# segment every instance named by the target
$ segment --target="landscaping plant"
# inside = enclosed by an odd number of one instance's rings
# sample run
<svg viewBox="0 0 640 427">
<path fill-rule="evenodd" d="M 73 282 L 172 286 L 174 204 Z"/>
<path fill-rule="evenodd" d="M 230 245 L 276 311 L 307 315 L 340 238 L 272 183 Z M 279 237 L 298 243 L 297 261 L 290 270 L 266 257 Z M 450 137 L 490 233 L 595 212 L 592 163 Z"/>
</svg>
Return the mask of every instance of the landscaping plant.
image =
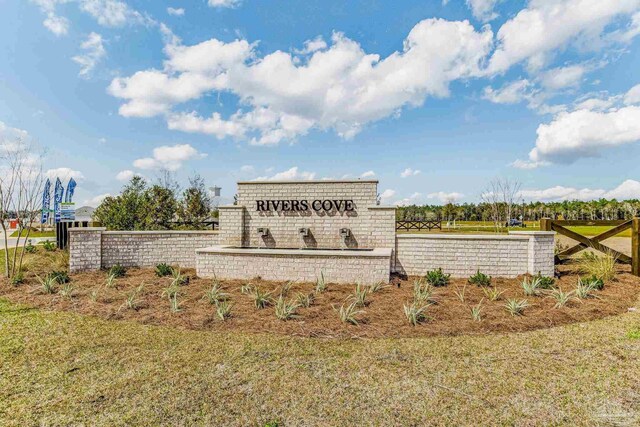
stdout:
<svg viewBox="0 0 640 427">
<path fill-rule="evenodd" d="M 314 293 L 310 293 L 308 294 L 298 294 L 297 299 L 296 297 L 297 302 L 301 307 L 305 307 L 306 308 L 310 307 L 313 302 L 315 299 L 315 295 Z"/>
<path fill-rule="evenodd" d="M 215 302 L 217 316 L 223 321 L 227 320 L 231 315 L 231 310 L 233 306 L 229 301 L 225 300 L 219 300 Z"/>
<path fill-rule="evenodd" d="M 320 271 L 320 276 L 316 279 L 315 292 L 317 293 L 321 293 L 325 291 L 327 287 L 327 285 L 324 276 L 323 270 Z"/>
<path fill-rule="evenodd" d="M 485 287 L 482 289 L 485 296 L 491 301 L 496 301 L 500 299 L 502 295 L 506 291 L 502 290 L 500 290 L 496 287 Z"/>
<path fill-rule="evenodd" d="M 280 291 L 280 295 L 285 297 L 288 296 L 295 282 L 293 281 L 287 281 L 286 283 L 282 285 L 282 287 Z"/>
<path fill-rule="evenodd" d="M 357 304 L 357 305 L 361 307 L 365 307 L 368 304 L 367 297 L 369 293 L 369 289 L 367 287 L 363 286 L 359 283 L 357 283 L 352 297 Z"/>
<path fill-rule="evenodd" d="M 172 285 L 179 286 L 189 285 L 189 277 L 185 275 L 181 274 L 180 268 L 179 267 L 177 268 L 172 270 Z"/>
<path fill-rule="evenodd" d="M 471 310 L 471 316 L 474 321 L 479 322 L 481 321 L 481 307 L 483 300 L 481 300 L 478 304 L 472 307 L 471 306 L 470 312 Z"/>
<path fill-rule="evenodd" d="M 462 289 L 456 287 L 456 291 L 455 289 L 454 293 L 462 303 L 463 302 L 465 301 L 466 285 L 467 284 L 465 284 Z"/>
<path fill-rule="evenodd" d="M 26 244 L 24 248 L 25 252 L 32 254 L 37 252 L 37 248 L 36 246 L 32 244 L 31 240 L 29 240 L 27 244 Z"/>
<path fill-rule="evenodd" d="M 373 293 L 378 292 L 388 287 L 389 285 L 382 281 L 378 281 L 380 282 L 375 282 L 374 284 L 370 285 L 370 293 Z"/>
<path fill-rule="evenodd" d="M 70 277 L 66 271 L 53 271 L 47 274 L 55 279 L 59 284 L 69 283 L 68 282 L 70 281 Z"/>
<path fill-rule="evenodd" d="M 592 292 L 597 289 L 602 283 L 601 279 L 593 278 L 578 278 L 578 281 L 575 293 L 578 298 L 583 299 L 589 298 L 592 296 Z"/>
<path fill-rule="evenodd" d="M 73 297 L 74 289 L 73 285 L 70 283 L 64 283 L 58 292 L 62 297 L 70 299 Z"/>
<path fill-rule="evenodd" d="M 107 277 L 105 285 L 106 288 L 111 288 L 115 287 L 116 283 L 116 275 L 114 274 L 109 274 Z"/>
<path fill-rule="evenodd" d="M 180 287 L 174 281 L 170 286 L 164 289 L 163 288 L 162 297 L 166 296 L 169 299 L 171 311 L 173 312 L 177 312 L 181 311 L 180 306 L 178 299 L 180 292 Z"/>
<path fill-rule="evenodd" d="M 405 315 L 411 325 L 415 326 L 420 323 L 427 319 L 426 311 L 431 304 L 432 303 L 422 304 L 414 300 L 413 302 L 409 303 L 403 305 Z"/>
<path fill-rule="evenodd" d="M 608 252 L 603 255 L 598 255 L 592 252 L 584 252 L 579 259 L 579 267 L 582 272 L 586 274 L 597 278 L 603 281 L 612 281 L 615 277 L 615 266 L 617 259 L 615 256 Z"/>
<path fill-rule="evenodd" d="M 126 272 L 126 268 L 118 264 L 115 265 L 108 269 L 108 275 L 112 275 L 116 278 L 120 278 L 125 276 Z"/>
<path fill-rule="evenodd" d="M 490 286 L 491 284 L 491 276 L 489 276 L 483 273 L 478 269 L 476 273 L 477 274 L 472 275 L 468 280 L 469 283 L 474 284 L 478 286 Z"/>
<path fill-rule="evenodd" d="M 24 283 L 24 274 L 20 271 L 21 272 L 17 272 L 11 279 L 11 283 L 13 286 L 17 286 L 23 283 Z"/>
<path fill-rule="evenodd" d="M 557 301 L 553 308 L 560 308 L 565 306 L 574 299 L 576 298 L 574 291 L 567 292 L 563 292 L 560 288 L 554 290 L 550 293 L 550 297 Z"/>
<path fill-rule="evenodd" d="M 518 316 L 523 314 L 525 309 L 530 306 L 527 300 L 508 299 L 505 307 L 509 313 L 513 316 Z"/>
<path fill-rule="evenodd" d="M 297 303 L 291 302 L 287 302 L 284 296 L 280 295 L 276 301 L 275 306 L 275 314 L 277 319 L 284 320 L 289 320 L 296 317 L 296 312 L 299 307 Z"/>
<path fill-rule="evenodd" d="M 250 296 L 254 302 L 255 307 L 259 309 L 263 309 L 264 308 L 272 303 L 271 292 L 264 292 L 257 287 L 251 289 Z"/>
<path fill-rule="evenodd" d="M 240 290 L 242 294 L 249 294 L 252 292 L 253 288 L 253 284 L 249 283 L 244 283 L 246 284 L 242 284 Z"/>
<path fill-rule="evenodd" d="M 205 292 L 204 298 L 207 299 L 210 304 L 215 304 L 221 301 L 225 301 L 229 298 L 229 294 L 225 293 L 222 289 L 220 283 L 215 280 L 211 288 Z"/>
<path fill-rule="evenodd" d="M 169 265 L 165 263 L 159 263 L 161 264 L 157 264 L 155 268 L 155 272 L 156 276 L 160 277 L 164 277 L 169 276 L 173 274 L 173 268 Z"/>
<path fill-rule="evenodd" d="M 427 272 L 425 276 L 425 280 L 431 285 L 435 287 L 446 286 L 449 282 L 450 274 L 444 274 L 442 268 L 438 268 Z"/>
<path fill-rule="evenodd" d="M 537 277 L 530 277 L 532 278 L 525 277 L 521 283 L 523 289 L 526 296 L 539 296 L 542 290 L 541 284 L 541 280 Z"/>
<path fill-rule="evenodd" d="M 421 305 L 428 302 L 432 303 L 435 302 L 433 298 L 433 293 L 434 287 L 428 283 L 422 280 L 415 280 L 413 284 L 413 294 L 414 300 L 417 304 Z"/>
<path fill-rule="evenodd" d="M 140 301 L 138 298 L 142 292 L 144 288 L 144 284 L 145 283 L 141 284 L 135 289 L 127 294 L 125 305 L 127 309 L 133 310 L 137 310 L 139 306 Z"/>
<path fill-rule="evenodd" d="M 353 325 L 358 325 L 357 316 L 365 312 L 358 309 L 358 304 L 354 301 L 349 304 L 343 304 L 338 310 L 340 320 L 344 323 L 349 323 Z"/>
<path fill-rule="evenodd" d="M 43 248 L 47 251 L 51 252 L 56 250 L 56 246 L 55 242 L 47 240 L 42 243 Z"/>
<path fill-rule="evenodd" d="M 48 275 L 43 279 L 38 276 L 36 276 L 37 279 L 41 286 L 42 291 L 46 294 L 51 294 L 55 293 L 56 288 L 58 284 L 57 280 L 53 277 Z"/>
<path fill-rule="evenodd" d="M 534 277 L 539 280 L 539 287 L 546 290 L 551 289 L 554 287 L 555 283 L 555 279 L 552 277 L 542 276 L 540 272 L 538 272 L 538 274 Z"/>
</svg>

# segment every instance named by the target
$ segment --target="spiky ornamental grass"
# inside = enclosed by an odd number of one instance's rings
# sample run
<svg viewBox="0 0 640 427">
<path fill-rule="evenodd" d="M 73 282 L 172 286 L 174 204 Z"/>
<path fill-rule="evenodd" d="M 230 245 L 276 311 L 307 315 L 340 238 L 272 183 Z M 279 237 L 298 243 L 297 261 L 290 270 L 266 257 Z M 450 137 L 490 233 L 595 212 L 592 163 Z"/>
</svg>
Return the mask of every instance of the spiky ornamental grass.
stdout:
<svg viewBox="0 0 640 427">
<path fill-rule="evenodd" d="M 500 290 L 496 287 L 485 287 L 482 289 L 485 296 L 491 301 L 495 301 L 499 300 L 504 293 L 505 292 L 504 290 Z"/>
<path fill-rule="evenodd" d="M 541 285 L 541 280 L 537 277 L 533 277 L 529 278 L 525 277 L 521 283 L 525 296 L 537 296 L 541 294 L 543 289 Z"/>
<path fill-rule="evenodd" d="M 508 299 L 505 305 L 505 307 L 509 313 L 513 316 L 519 316 L 523 314 L 525 309 L 530 306 L 527 300 Z"/>
<path fill-rule="evenodd" d="M 269 305 L 271 305 L 273 301 L 271 296 L 271 292 L 262 291 L 259 287 L 251 288 L 251 291 L 249 295 L 254 302 L 255 307 L 258 309 L 263 309 Z"/>
<path fill-rule="evenodd" d="M 369 287 L 363 286 L 359 283 L 357 283 L 352 296 L 352 299 L 356 302 L 359 307 L 365 307 L 368 303 L 367 298 L 369 294 Z"/>
<path fill-rule="evenodd" d="M 411 325 L 415 326 L 427 319 L 427 311 L 429 306 L 433 304 L 429 303 L 423 304 L 415 300 L 411 302 L 403 305 L 404 312 L 407 319 Z"/>
<path fill-rule="evenodd" d="M 228 293 L 223 292 L 221 284 L 215 279 L 211 288 L 205 292 L 203 299 L 206 299 L 209 303 L 209 304 L 213 305 L 220 301 L 226 301 L 229 297 Z"/>
<path fill-rule="evenodd" d="M 466 284 L 465 284 L 462 289 L 456 287 L 456 291 L 455 289 L 454 293 L 461 302 L 465 302 L 466 286 Z"/>
<path fill-rule="evenodd" d="M 376 282 L 369 287 L 370 293 L 373 293 L 378 292 L 390 286 L 386 283 L 382 281 L 378 281 L 380 282 Z"/>
<path fill-rule="evenodd" d="M 604 282 L 613 280 L 615 277 L 615 267 L 617 259 L 612 253 L 608 252 L 603 255 L 598 255 L 592 252 L 584 252 L 582 256 L 579 259 L 579 267 L 582 272 L 590 276 L 598 278 Z"/>
<path fill-rule="evenodd" d="M 291 290 L 295 283 L 294 281 L 288 281 L 284 284 L 283 284 L 280 290 L 280 295 L 283 296 L 287 297 L 291 291 Z"/>
<path fill-rule="evenodd" d="M 243 284 L 242 284 L 240 289 L 241 293 L 246 295 L 251 293 L 254 287 L 255 286 L 251 283 L 245 283 Z"/>
<path fill-rule="evenodd" d="M 55 293 L 58 283 L 55 277 L 48 275 L 43 279 L 38 276 L 36 276 L 37 279 L 41 287 L 41 290 L 46 294 L 51 294 Z"/>
<path fill-rule="evenodd" d="M 423 305 L 428 302 L 431 303 L 435 302 L 433 295 L 434 287 L 430 284 L 423 280 L 415 280 L 413 284 L 413 295 L 414 301 L 419 305 Z"/>
<path fill-rule="evenodd" d="M 277 299 L 275 305 L 275 314 L 277 319 L 284 320 L 289 320 L 297 317 L 296 313 L 299 306 L 298 304 L 290 301 L 287 301 L 283 295 L 280 295 Z"/>
<path fill-rule="evenodd" d="M 139 295 L 144 291 L 144 284 L 140 284 L 138 287 L 127 294 L 125 302 L 125 307 L 130 310 L 137 310 L 141 301 L 140 302 Z"/>
<path fill-rule="evenodd" d="M 180 287 L 172 280 L 172 284 L 166 288 L 163 289 L 162 294 L 163 297 L 167 297 L 170 303 L 170 308 L 172 312 L 177 312 L 181 311 L 180 304 L 178 298 L 180 294 Z"/>
<path fill-rule="evenodd" d="M 326 283 L 324 275 L 323 270 L 320 271 L 320 276 L 316 279 L 315 290 L 316 293 L 320 293 L 324 292 L 327 288 L 327 283 Z"/>
<path fill-rule="evenodd" d="M 231 315 L 231 310 L 233 306 L 229 301 L 225 300 L 219 300 L 215 302 L 217 316 L 223 321 L 227 320 Z"/>
<path fill-rule="evenodd" d="M 116 285 L 116 277 L 118 277 L 114 274 L 109 274 L 107 277 L 105 284 L 105 287 L 108 288 L 114 288 Z"/>
<path fill-rule="evenodd" d="M 354 325 L 358 325 L 358 321 L 357 317 L 365 312 L 363 310 L 359 310 L 358 307 L 357 302 L 354 301 L 348 304 L 343 304 L 338 310 L 340 320 L 344 323 L 348 323 Z"/>
<path fill-rule="evenodd" d="M 549 297 L 557 301 L 553 308 L 559 308 L 564 307 L 573 300 L 578 298 L 575 295 L 575 291 L 564 292 L 562 289 L 558 288 L 551 291 Z"/>
<path fill-rule="evenodd" d="M 61 296 L 65 298 L 70 299 L 72 298 L 75 290 L 74 286 L 70 283 L 67 282 L 62 285 L 58 292 Z"/>
<path fill-rule="evenodd" d="M 172 285 L 179 286 L 187 285 L 189 282 L 189 277 L 181 273 L 180 267 L 178 267 L 172 270 Z"/>
<path fill-rule="evenodd" d="M 312 305 L 315 299 L 315 295 L 314 293 L 311 293 L 307 294 L 298 294 L 296 298 L 297 303 L 302 307 L 308 308 Z"/>
<path fill-rule="evenodd" d="M 601 289 L 602 283 L 600 279 L 595 278 L 578 278 L 578 282 L 575 291 L 576 296 L 581 299 L 593 297 L 593 292 L 598 289 Z"/>
</svg>

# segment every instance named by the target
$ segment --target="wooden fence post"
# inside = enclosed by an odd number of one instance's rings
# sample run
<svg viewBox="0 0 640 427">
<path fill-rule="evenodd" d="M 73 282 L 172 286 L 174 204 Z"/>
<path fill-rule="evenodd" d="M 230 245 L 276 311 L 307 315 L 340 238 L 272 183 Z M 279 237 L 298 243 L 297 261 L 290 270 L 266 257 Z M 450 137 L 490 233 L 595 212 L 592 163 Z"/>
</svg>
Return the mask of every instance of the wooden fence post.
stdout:
<svg viewBox="0 0 640 427">
<path fill-rule="evenodd" d="M 540 227 L 541 231 L 552 231 L 551 224 L 551 219 L 549 218 L 541 218 L 540 221 Z"/>
<path fill-rule="evenodd" d="M 632 268 L 632 274 L 640 277 L 640 218 L 634 218 L 632 221 L 632 239 L 631 246 Z"/>
</svg>

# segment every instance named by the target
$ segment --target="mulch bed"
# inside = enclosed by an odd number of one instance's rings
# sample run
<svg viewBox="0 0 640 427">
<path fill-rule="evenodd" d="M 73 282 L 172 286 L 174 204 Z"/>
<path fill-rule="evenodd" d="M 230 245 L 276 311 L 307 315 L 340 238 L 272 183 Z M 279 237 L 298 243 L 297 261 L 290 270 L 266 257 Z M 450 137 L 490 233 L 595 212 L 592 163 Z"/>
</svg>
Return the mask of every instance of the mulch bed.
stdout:
<svg viewBox="0 0 640 427">
<path fill-rule="evenodd" d="M 569 306 L 556 309 L 554 300 L 545 296 L 525 297 L 519 279 L 493 279 L 493 284 L 505 292 L 499 301 L 489 301 L 480 287 L 468 284 L 466 279 L 452 279 L 448 286 L 436 288 L 434 293 L 437 303 L 428 308 L 428 321 L 414 327 L 409 324 L 404 314 L 403 305 L 412 299 L 413 278 L 393 278 L 391 285 L 371 295 L 357 326 L 340 322 L 337 310 L 353 292 L 355 286 L 330 284 L 325 292 L 318 294 L 312 306 L 298 309 L 298 318 L 286 321 L 276 319 L 273 306 L 257 310 L 249 296 L 241 293 L 240 286 L 248 281 L 222 281 L 223 287 L 233 304 L 232 317 L 223 322 L 216 315 L 215 308 L 202 297 L 211 286 L 212 280 L 196 278 L 193 269 L 184 271 L 191 279 L 189 284 L 182 287 L 181 312 L 171 312 L 168 298 L 161 296 L 162 290 L 170 284 L 171 277 L 157 278 L 152 269 L 129 269 L 125 277 L 118 279 L 114 288 L 105 288 L 106 272 L 98 272 L 75 274 L 70 278 L 75 290 L 71 299 L 57 294 L 42 294 L 35 278 L 28 278 L 27 282 L 16 287 L 9 285 L 4 278 L 0 285 L 0 296 L 14 302 L 46 310 L 61 310 L 108 319 L 124 319 L 152 325 L 163 325 L 198 330 L 246 332 L 329 338 L 385 337 L 411 337 L 445 335 L 478 334 L 525 331 L 596 319 L 623 313 L 636 305 L 640 294 L 640 279 L 631 275 L 628 266 L 620 266 L 615 280 L 606 284 L 603 290 L 595 293 L 596 297 L 572 302 Z M 572 265 L 560 266 L 560 277 L 555 283 L 566 292 L 575 288 L 578 277 Z M 522 316 L 513 316 L 503 307 L 507 298 L 527 299 L 530 304 Z M 134 310 L 125 308 L 126 296 L 141 284 L 145 286 L 139 297 L 139 307 Z M 311 293 L 315 287 L 313 283 L 295 283 L 289 295 L 290 300 L 300 293 Z M 278 292 L 284 282 L 268 282 L 257 279 L 250 282 L 264 290 Z M 482 321 L 476 322 L 471 317 L 471 307 L 481 302 Z M 461 301 L 455 293 L 465 288 L 465 302 Z M 92 292 L 97 292 L 97 297 L 92 300 Z"/>
</svg>

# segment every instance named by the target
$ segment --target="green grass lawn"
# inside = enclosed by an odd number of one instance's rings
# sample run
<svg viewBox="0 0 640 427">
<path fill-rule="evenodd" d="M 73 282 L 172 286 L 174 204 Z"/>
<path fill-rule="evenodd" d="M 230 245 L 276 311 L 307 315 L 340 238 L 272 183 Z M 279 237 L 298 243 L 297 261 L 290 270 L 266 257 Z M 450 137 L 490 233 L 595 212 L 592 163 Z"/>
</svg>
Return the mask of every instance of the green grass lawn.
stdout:
<svg viewBox="0 0 640 427">
<path fill-rule="evenodd" d="M 526 333 L 408 339 L 333 340 L 181 330 L 122 321 L 104 320 L 63 312 L 49 312 L 20 307 L 0 299 L 0 426 L 46 425 L 94 425 L 99 426 L 162 425 L 262 426 L 271 421 L 280 426 L 421 425 L 557 425 L 578 426 L 640 424 L 640 338 L 640 311 L 601 320 Z"/>
<path fill-rule="evenodd" d="M 51 230 L 52 231 L 47 231 L 41 232 L 36 230 L 32 230 L 29 234 L 29 238 L 49 237 L 54 238 L 55 236 L 55 231 Z M 9 236 L 12 237 L 18 237 L 18 230 L 16 230 Z M 22 230 L 21 235 L 21 237 L 25 237 L 27 236 L 27 232 L 26 230 Z"/>
</svg>

